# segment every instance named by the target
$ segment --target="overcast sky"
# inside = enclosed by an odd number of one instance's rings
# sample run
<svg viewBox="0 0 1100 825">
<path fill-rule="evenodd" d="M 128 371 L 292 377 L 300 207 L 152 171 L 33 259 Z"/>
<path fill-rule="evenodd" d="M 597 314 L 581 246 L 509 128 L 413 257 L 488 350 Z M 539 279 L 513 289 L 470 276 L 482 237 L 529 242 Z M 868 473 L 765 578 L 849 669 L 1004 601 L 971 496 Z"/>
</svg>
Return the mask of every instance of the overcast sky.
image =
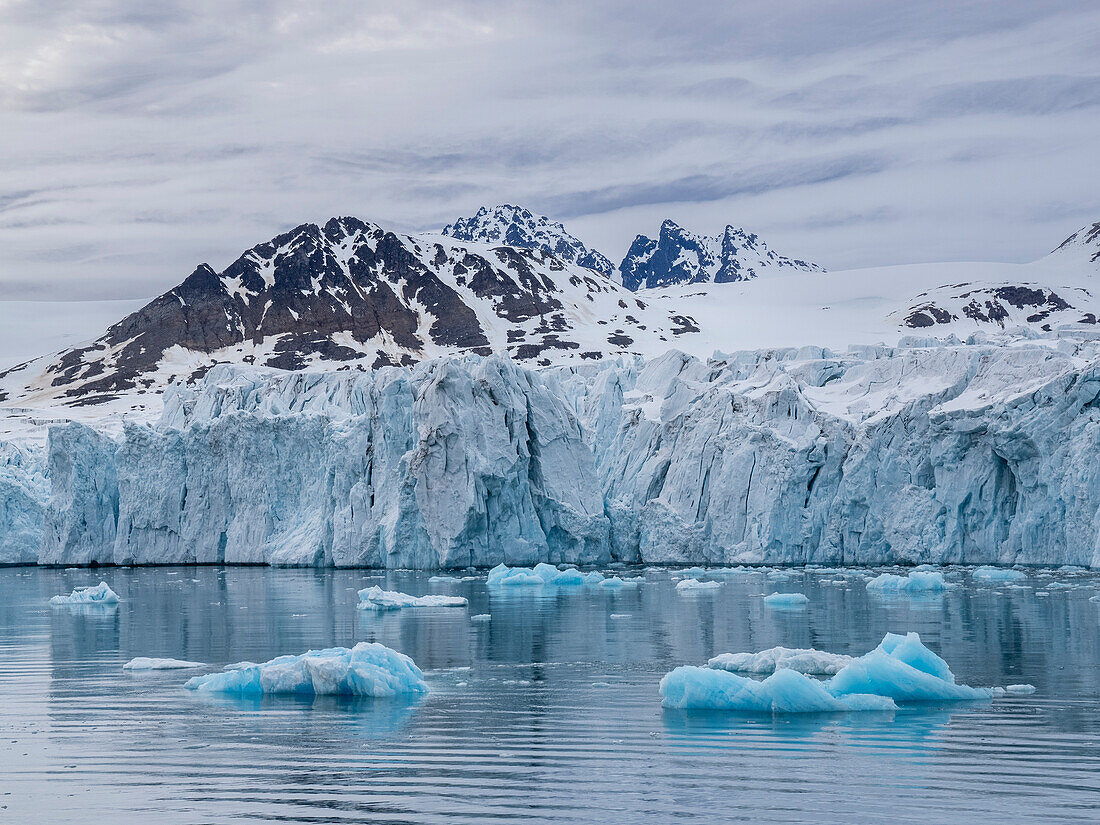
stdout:
<svg viewBox="0 0 1100 825">
<path fill-rule="evenodd" d="M 1031 260 L 1086 223 L 1100 220 L 1100 3 L 1053 0 L 909 0 L 756 0 L 724 2 L 422 0 L 293 2 L 286 0 L 0 0 L 0 298 L 139 297 L 161 293 L 205 260 L 220 270 L 245 249 L 293 225 L 348 213 L 406 230 L 431 229 L 487 203 L 515 202 L 562 219 L 580 237 L 618 261 L 635 233 L 653 233 L 665 216 L 707 233 L 732 222 L 758 232 L 782 253 L 810 258 L 832 269 L 935 260 Z"/>
</svg>

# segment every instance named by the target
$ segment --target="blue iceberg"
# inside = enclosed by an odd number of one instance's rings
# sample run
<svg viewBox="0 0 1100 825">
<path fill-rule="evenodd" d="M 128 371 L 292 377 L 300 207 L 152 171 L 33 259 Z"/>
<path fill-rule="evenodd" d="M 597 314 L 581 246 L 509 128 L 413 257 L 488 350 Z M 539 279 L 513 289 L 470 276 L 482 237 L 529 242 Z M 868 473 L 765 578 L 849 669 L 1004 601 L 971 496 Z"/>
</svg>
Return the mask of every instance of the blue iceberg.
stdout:
<svg viewBox="0 0 1100 825">
<path fill-rule="evenodd" d="M 52 605 L 117 605 L 120 597 L 102 580 L 99 584 L 92 586 L 76 587 L 68 596 L 59 595 L 53 597 L 48 601 Z"/>
<path fill-rule="evenodd" d="M 940 572 L 915 570 L 906 576 L 884 573 L 867 582 L 866 588 L 870 591 L 884 593 L 936 593 L 945 591 L 949 586 Z"/>
<path fill-rule="evenodd" d="M 266 694 L 315 695 L 337 695 L 381 698 L 425 694 L 428 690 L 421 671 L 410 658 L 381 644 L 362 642 L 351 649 L 339 647 L 293 655 L 281 656 L 261 664 L 247 663 L 228 671 L 193 677 L 184 686 L 190 690 L 254 697 Z"/>
<path fill-rule="evenodd" d="M 805 595 L 801 593 L 780 593 L 776 592 L 765 597 L 763 601 L 766 606 L 771 608 L 790 609 L 795 609 L 804 607 L 809 602 L 809 598 Z"/>
<path fill-rule="evenodd" d="M 1018 581 L 1026 578 L 1026 576 L 1022 571 L 1010 568 L 1002 568 L 990 566 L 980 566 L 973 570 L 971 574 L 973 579 L 987 581 Z"/>
<path fill-rule="evenodd" d="M 841 711 L 890 710 L 901 704 L 911 704 L 987 700 L 993 697 L 993 690 L 957 684 L 946 662 L 922 644 L 917 633 L 904 635 L 887 634 L 876 649 L 849 662 L 830 679 L 821 681 L 802 674 L 791 668 L 781 668 L 761 681 L 716 667 L 680 666 L 662 678 L 659 689 L 665 708 L 724 710 L 746 712 L 801 713 Z"/>
</svg>

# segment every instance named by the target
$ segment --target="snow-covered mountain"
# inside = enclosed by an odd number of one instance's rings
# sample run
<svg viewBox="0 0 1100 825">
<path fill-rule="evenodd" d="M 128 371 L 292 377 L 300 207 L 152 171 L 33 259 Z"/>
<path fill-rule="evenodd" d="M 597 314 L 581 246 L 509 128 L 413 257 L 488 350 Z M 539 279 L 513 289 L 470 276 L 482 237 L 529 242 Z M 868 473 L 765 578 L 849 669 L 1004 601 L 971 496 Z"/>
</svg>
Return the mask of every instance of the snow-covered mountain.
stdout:
<svg viewBox="0 0 1100 825">
<path fill-rule="evenodd" d="M 660 287 L 676 284 L 725 283 L 749 280 L 765 274 L 792 272 L 824 272 L 823 268 L 813 263 L 780 255 L 772 250 L 756 235 L 734 226 L 727 226 L 721 236 L 711 237 L 692 233 L 671 220 L 662 222 L 657 239 L 641 235 L 636 237 L 619 267 L 621 283 L 631 290 Z"/>
<path fill-rule="evenodd" d="M 693 320 L 670 308 L 656 309 L 604 276 L 543 250 L 461 241 L 438 235 L 405 236 L 354 218 L 333 218 L 322 226 L 308 223 L 249 250 L 221 273 L 203 263 L 178 286 L 115 324 L 91 344 L 65 351 L 36 376 L 34 363 L 3 375 L 5 386 L 26 379 L 8 393 L 56 392 L 82 404 L 110 400 L 127 391 L 160 388 L 179 379 L 196 378 L 216 363 L 240 363 L 292 369 L 323 365 L 333 368 L 368 368 L 409 363 L 446 354 L 488 354 L 496 350 L 536 365 L 667 348 L 680 337 L 698 332 Z"/>
<path fill-rule="evenodd" d="M 490 208 L 482 207 L 471 217 L 460 218 L 442 230 L 442 234 L 460 241 L 476 242 L 527 249 L 541 249 L 566 262 L 590 269 L 609 277 L 614 273 L 614 266 L 610 260 L 596 250 L 592 250 L 566 230 L 562 223 L 543 216 L 538 216 L 525 208 L 507 204 Z"/>
<path fill-rule="evenodd" d="M 1051 253 L 1055 256 L 1096 265 L 1100 271 L 1100 222 L 1096 222 L 1077 231 L 1070 236 Z"/>
</svg>

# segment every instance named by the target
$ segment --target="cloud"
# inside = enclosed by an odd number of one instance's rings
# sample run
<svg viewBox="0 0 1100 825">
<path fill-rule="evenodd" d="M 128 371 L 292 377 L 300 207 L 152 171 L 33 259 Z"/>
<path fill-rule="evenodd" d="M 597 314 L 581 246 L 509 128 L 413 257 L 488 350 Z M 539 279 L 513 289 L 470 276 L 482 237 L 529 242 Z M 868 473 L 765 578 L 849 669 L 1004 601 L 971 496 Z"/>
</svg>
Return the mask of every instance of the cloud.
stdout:
<svg viewBox="0 0 1100 825">
<path fill-rule="evenodd" d="M 1100 197 L 1091 171 L 1100 135 L 1100 9 L 1050 0 L 884 3 L 874 0 L 748 0 L 698 3 L 477 0 L 335 0 L 307 7 L 291 0 L 177 0 L 140 4 L 117 0 L 9 0 L 0 3 L 0 231 L 0 297 L 128 297 L 152 295 L 178 282 L 202 260 L 223 268 L 245 249 L 303 221 L 350 213 L 408 230 L 437 227 L 485 203 L 519 202 L 568 220 L 575 233 L 616 259 L 637 232 L 653 232 L 665 216 L 711 232 L 732 221 L 759 232 L 783 252 L 817 259 L 831 268 L 952 258 L 1025 260 L 1041 254 L 1080 225 L 1100 218 Z"/>
</svg>

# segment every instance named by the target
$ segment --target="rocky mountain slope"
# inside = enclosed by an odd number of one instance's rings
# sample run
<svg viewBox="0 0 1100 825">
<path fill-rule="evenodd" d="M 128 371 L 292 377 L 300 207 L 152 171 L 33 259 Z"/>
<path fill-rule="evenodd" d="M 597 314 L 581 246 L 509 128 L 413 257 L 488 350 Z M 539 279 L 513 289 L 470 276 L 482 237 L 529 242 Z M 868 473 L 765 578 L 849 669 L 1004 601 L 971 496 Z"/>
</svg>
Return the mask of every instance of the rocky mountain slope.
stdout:
<svg viewBox="0 0 1100 825">
<path fill-rule="evenodd" d="M 398 234 L 354 218 L 333 218 L 322 226 L 308 223 L 251 249 L 220 273 L 202 264 L 181 284 L 115 324 L 93 343 L 66 351 L 46 366 L 41 376 L 25 365 L 5 375 L 7 385 L 27 379 L 14 393 L 52 390 L 78 403 L 110 400 L 130 390 L 159 389 L 177 380 L 194 379 L 215 363 L 236 363 L 294 369 L 315 366 L 367 369 L 413 362 L 446 354 L 505 352 L 520 361 L 541 364 L 666 348 L 680 337 L 698 332 L 693 320 L 672 309 L 652 309 L 641 299 L 606 277 L 545 250 L 462 241 L 446 236 Z"/>
<path fill-rule="evenodd" d="M 679 284 L 728 283 L 749 280 L 767 274 L 797 272 L 824 272 L 823 268 L 813 263 L 780 255 L 769 248 L 760 237 L 733 226 L 727 226 L 721 236 L 710 237 L 692 233 L 669 219 L 662 223 L 657 239 L 638 234 L 619 267 L 621 283 L 629 289 L 634 290 Z"/>
<path fill-rule="evenodd" d="M 588 248 L 582 242 L 566 231 L 562 223 L 543 216 L 537 216 L 525 208 L 511 205 L 501 205 L 492 208 L 482 207 L 471 217 L 458 219 L 444 228 L 441 234 L 463 241 L 509 246 L 527 249 L 540 249 L 566 262 L 590 269 L 608 277 L 613 275 L 615 268 L 611 261 L 599 252 Z"/>
</svg>

